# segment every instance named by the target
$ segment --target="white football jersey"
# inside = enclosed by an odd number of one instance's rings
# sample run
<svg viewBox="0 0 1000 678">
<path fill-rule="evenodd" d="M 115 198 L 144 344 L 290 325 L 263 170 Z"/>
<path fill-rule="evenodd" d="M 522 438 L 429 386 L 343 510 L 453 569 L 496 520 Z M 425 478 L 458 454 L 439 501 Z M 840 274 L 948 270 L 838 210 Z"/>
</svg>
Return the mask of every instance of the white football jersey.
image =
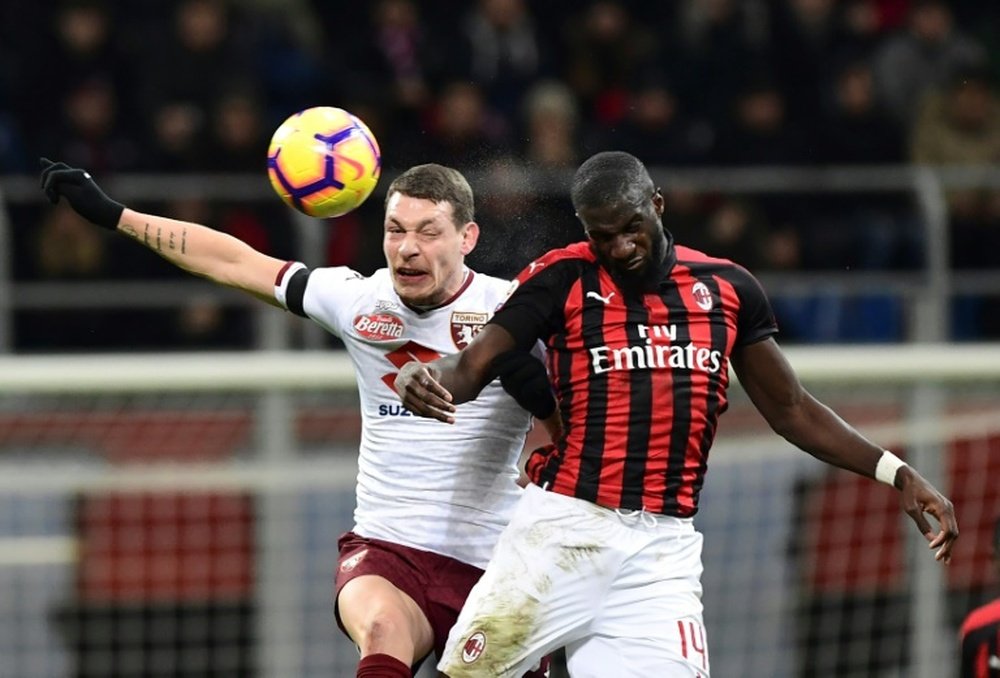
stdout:
<svg viewBox="0 0 1000 678">
<path fill-rule="evenodd" d="M 312 269 L 304 287 L 288 281 L 305 266 L 295 264 L 281 273 L 275 296 L 284 306 L 303 313 L 343 341 L 356 369 L 362 420 L 354 531 L 360 535 L 442 554 L 484 569 L 520 495 L 517 463 L 532 418 L 493 380 L 474 401 L 458 405 L 453 425 L 413 415 L 403 407 L 392 386 L 400 366 L 415 358 L 426 361 L 457 352 L 468 343 L 505 299 L 510 282 L 469 271 L 463 289 L 445 305 L 420 313 L 405 305 L 394 291 L 388 269 L 380 269 L 368 278 L 344 266 Z"/>
</svg>

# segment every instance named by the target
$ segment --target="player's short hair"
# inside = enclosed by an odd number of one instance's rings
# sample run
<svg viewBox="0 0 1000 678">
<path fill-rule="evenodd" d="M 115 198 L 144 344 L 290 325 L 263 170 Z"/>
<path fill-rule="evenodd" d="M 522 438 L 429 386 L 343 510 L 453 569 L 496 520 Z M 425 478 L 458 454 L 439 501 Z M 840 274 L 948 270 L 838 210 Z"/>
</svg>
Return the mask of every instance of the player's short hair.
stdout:
<svg viewBox="0 0 1000 678">
<path fill-rule="evenodd" d="M 459 227 L 474 220 L 474 201 L 472 189 L 463 175 L 455 169 L 434 163 L 428 163 L 414 166 L 402 173 L 391 182 L 386 195 L 386 205 L 395 192 L 409 197 L 429 200 L 435 202 L 446 202 L 452 205 L 455 225 Z"/>
<path fill-rule="evenodd" d="M 574 209 L 578 212 L 583 209 L 618 203 L 641 205 L 653 196 L 655 189 L 654 183 L 643 163 L 633 155 L 623 152 L 602 152 L 594 155 L 585 161 L 577 170 L 574 176 L 571 189 L 571 198 Z"/>
</svg>

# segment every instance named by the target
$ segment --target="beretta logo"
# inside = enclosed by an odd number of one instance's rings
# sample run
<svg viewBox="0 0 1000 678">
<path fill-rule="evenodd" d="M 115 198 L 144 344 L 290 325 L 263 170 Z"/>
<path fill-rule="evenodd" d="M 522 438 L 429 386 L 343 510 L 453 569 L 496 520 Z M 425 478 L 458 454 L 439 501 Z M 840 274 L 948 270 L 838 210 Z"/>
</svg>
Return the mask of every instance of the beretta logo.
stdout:
<svg viewBox="0 0 1000 678">
<path fill-rule="evenodd" d="M 372 341 L 394 341 L 402 338 L 404 327 L 404 322 L 400 317 L 394 314 L 385 312 L 377 312 L 354 317 L 353 326 L 357 333 L 362 337 Z"/>
</svg>

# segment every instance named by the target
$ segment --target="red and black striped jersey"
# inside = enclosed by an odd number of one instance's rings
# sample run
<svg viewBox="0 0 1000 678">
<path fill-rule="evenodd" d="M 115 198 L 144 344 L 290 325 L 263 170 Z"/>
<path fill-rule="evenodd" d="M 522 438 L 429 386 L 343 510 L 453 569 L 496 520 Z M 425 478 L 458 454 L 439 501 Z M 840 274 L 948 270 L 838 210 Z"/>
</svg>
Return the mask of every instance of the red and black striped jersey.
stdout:
<svg viewBox="0 0 1000 678">
<path fill-rule="evenodd" d="M 546 344 L 548 368 L 564 422 L 564 435 L 555 445 L 538 451 L 529 460 L 527 472 L 532 481 L 551 490 L 613 508 L 636 509 L 683 517 L 695 514 L 719 415 L 727 408 L 728 360 L 734 348 L 762 340 L 778 332 L 771 307 L 759 283 L 748 271 L 728 260 L 713 258 L 689 248 L 675 247 L 671 253 L 674 261 L 655 291 L 627 293 L 598 262 L 586 241 L 547 253 L 529 265 L 515 280 L 513 292 L 491 320 L 512 334 L 521 348 L 530 349 L 538 338 Z"/>
<path fill-rule="evenodd" d="M 1000 598 L 974 610 L 964 620 L 960 631 L 961 653 L 961 665 L 960 678 L 1000 678 Z"/>
</svg>

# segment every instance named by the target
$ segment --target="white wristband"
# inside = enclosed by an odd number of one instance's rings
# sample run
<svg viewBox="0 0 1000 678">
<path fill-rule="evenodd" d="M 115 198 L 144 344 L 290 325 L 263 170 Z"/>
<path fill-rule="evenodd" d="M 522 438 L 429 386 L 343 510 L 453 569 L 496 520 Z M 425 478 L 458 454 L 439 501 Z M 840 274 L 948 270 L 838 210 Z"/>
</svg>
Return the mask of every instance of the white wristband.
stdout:
<svg viewBox="0 0 1000 678">
<path fill-rule="evenodd" d="M 884 450 L 877 464 L 875 471 L 875 476 L 876 480 L 889 485 L 893 485 L 899 468 L 906 465 L 905 462 L 888 450 Z"/>
</svg>

